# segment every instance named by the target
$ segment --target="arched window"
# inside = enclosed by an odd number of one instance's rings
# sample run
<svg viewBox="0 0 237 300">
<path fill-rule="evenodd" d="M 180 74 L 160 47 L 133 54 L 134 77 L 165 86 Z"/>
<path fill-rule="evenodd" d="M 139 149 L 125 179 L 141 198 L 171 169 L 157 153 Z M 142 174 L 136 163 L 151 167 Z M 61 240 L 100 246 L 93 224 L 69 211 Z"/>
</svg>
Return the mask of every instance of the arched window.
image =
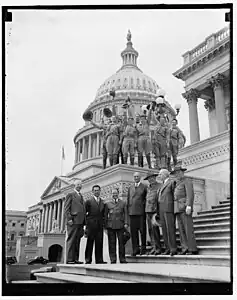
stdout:
<svg viewBox="0 0 237 300">
<path fill-rule="evenodd" d="M 96 122 L 96 110 L 94 113 L 94 119 Z"/>
</svg>

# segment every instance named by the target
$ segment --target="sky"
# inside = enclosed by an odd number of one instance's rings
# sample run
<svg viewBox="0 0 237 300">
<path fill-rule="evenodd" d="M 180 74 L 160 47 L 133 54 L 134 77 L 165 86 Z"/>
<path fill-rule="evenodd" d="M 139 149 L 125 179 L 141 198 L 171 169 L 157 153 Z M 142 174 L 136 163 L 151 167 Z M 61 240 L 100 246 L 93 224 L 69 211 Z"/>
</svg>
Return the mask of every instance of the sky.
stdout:
<svg viewBox="0 0 237 300">
<path fill-rule="evenodd" d="M 6 31 L 6 137 L 7 175 L 7 190 L 6 209 L 24 210 L 40 201 L 41 196 L 54 177 L 60 175 L 61 169 L 61 148 L 64 144 L 66 159 L 64 163 L 64 174 L 71 171 L 74 163 L 74 148 L 73 139 L 76 132 L 85 124 L 81 116 L 87 107 L 95 98 L 97 90 L 104 81 L 118 70 L 122 64 L 120 53 L 125 49 L 127 30 L 131 29 L 133 46 L 139 52 L 138 67 L 147 75 L 154 79 L 166 92 L 166 98 L 173 106 L 177 103 L 181 103 L 181 111 L 179 117 L 179 125 L 187 138 L 187 146 L 189 142 L 189 128 L 188 105 L 181 95 L 184 91 L 184 82 L 174 77 L 172 73 L 179 69 L 183 64 L 182 54 L 198 45 L 208 36 L 227 25 L 224 20 L 226 10 L 132 10 L 56 11 L 13 11 L 13 22 L 8 24 Z M 209 137 L 208 119 L 203 100 L 199 100 L 198 107 L 201 140 Z"/>
</svg>

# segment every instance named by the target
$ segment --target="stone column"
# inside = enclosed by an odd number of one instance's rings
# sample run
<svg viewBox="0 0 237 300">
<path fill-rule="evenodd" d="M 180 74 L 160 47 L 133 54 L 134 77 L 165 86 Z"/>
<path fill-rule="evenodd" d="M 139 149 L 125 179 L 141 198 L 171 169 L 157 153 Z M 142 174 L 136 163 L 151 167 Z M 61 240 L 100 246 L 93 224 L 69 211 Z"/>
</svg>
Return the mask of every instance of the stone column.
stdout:
<svg viewBox="0 0 237 300">
<path fill-rule="evenodd" d="M 90 133 L 89 137 L 88 148 L 88 158 L 91 158 L 91 152 L 92 140 L 92 136 Z"/>
<path fill-rule="evenodd" d="M 57 199 L 55 202 L 54 200 L 53 207 L 53 217 L 56 221 L 57 209 L 57 201 L 58 203 Z"/>
<path fill-rule="evenodd" d="M 81 144 L 81 140 L 78 141 L 78 146 L 77 157 L 77 161 L 80 162 L 80 154 Z"/>
<path fill-rule="evenodd" d="M 57 209 L 57 223 L 60 228 L 60 214 L 61 210 L 60 212 L 61 203 L 61 199 L 60 198 L 57 202 L 57 206 L 58 204 Z"/>
<path fill-rule="evenodd" d="M 45 205 L 43 205 L 42 218 L 41 220 L 40 233 L 44 232 L 44 228 L 45 216 Z"/>
<path fill-rule="evenodd" d="M 40 209 L 39 219 L 38 232 L 39 234 L 41 232 L 42 222 L 42 211 L 44 210 Z"/>
<path fill-rule="evenodd" d="M 101 133 L 97 132 L 97 136 L 96 149 L 96 156 L 99 156 L 99 144 L 100 138 L 99 140 L 100 136 L 100 134 Z"/>
<path fill-rule="evenodd" d="M 78 142 L 76 142 L 75 145 L 75 153 L 74 164 L 78 163 Z"/>
<path fill-rule="evenodd" d="M 204 106 L 208 112 L 209 126 L 210 135 L 211 137 L 217 134 L 218 134 L 217 122 L 216 117 L 215 103 L 214 99 L 208 99 L 210 100 L 206 100 Z"/>
<path fill-rule="evenodd" d="M 52 203 L 49 203 L 49 209 L 48 224 L 48 232 L 52 231 L 51 230 L 52 220 Z"/>
<path fill-rule="evenodd" d="M 44 229 L 44 233 L 48 232 L 48 220 L 49 208 L 49 204 L 46 204 L 45 207 L 45 212 L 46 210 L 45 216 Z"/>
<path fill-rule="evenodd" d="M 189 116 L 190 134 L 190 138 L 191 144 L 201 141 L 200 140 L 199 124 L 198 117 L 197 106 L 197 102 L 199 94 L 197 90 L 195 89 L 191 89 L 185 93 L 182 94 L 185 99 L 187 100 L 189 107 Z"/>
<path fill-rule="evenodd" d="M 223 74 L 218 73 L 215 77 L 213 75 L 211 78 L 208 82 L 212 87 L 213 88 L 215 101 L 216 113 L 218 128 L 218 133 L 220 133 L 228 129 L 225 108 L 224 88 L 224 80 L 225 78 Z"/>
<path fill-rule="evenodd" d="M 82 160 L 86 159 L 85 158 L 85 150 L 86 152 L 85 142 L 86 140 L 84 136 L 83 140 L 83 144 L 82 153 Z"/>
<path fill-rule="evenodd" d="M 64 214 L 64 207 L 65 199 L 62 199 L 61 215 L 61 223 L 60 228 L 63 233 L 64 227 L 64 217 L 65 219 Z"/>
</svg>

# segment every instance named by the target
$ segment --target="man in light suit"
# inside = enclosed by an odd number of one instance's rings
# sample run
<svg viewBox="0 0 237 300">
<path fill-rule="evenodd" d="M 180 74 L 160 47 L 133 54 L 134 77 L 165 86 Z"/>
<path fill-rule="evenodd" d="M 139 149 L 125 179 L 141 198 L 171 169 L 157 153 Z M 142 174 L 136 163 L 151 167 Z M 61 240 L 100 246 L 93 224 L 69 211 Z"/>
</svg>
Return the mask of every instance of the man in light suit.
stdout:
<svg viewBox="0 0 237 300">
<path fill-rule="evenodd" d="M 146 186 L 140 182 L 141 177 L 139 172 L 134 172 L 134 183 L 129 187 L 127 197 L 127 209 L 130 221 L 130 227 L 132 246 L 133 251 L 132 252 L 132 256 L 136 256 L 137 254 L 141 254 L 141 255 L 146 253 L 146 224 L 145 205 L 147 190 Z M 141 238 L 141 250 L 140 252 L 139 245 L 139 231 Z"/>
<path fill-rule="evenodd" d="M 198 253 L 194 232 L 192 213 L 193 211 L 194 194 L 193 183 L 189 179 L 185 178 L 184 173 L 187 169 L 180 166 L 176 165 L 171 173 L 176 176 L 176 186 L 174 190 L 174 212 L 178 222 L 178 226 L 180 235 L 180 240 L 182 249 L 181 256 L 186 254 L 191 255 L 197 255 Z"/>
<path fill-rule="evenodd" d="M 105 203 L 105 221 L 106 227 L 108 231 L 109 257 L 110 256 L 111 263 L 116 263 L 117 258 L 116 255 L 116 239 L 118 239 L 119 247 L 119 257 L 120 263 L 127 263 L 125 257 L 124 233 L 124 228 L 128 228 L 127 217 L 127 207 L 126 202 L 118 198 L 118 190 L 113 188 L 112 193 L 112 199 Z"/>
<path fill-rule="evenodd" d="M 157 212 L 160 216 L 160 220 L 164 242 L 166 249 L 163 254 L 169 254 L 172 256 L 177 254 L 176 235 L 174 209 L 174 197 L 175 181 L 169 180 L 169 171 L 166 169 L 161 169 L 159 172 L 159 178 L 163 183 L 158 192 L 158 203 L 159 211 L 157 208 Z"/>
<path fill-rule="evenodd" d="M 82 182 L 78 178 L 75 182 L 75 187 L 73 192 L 67 194 L 65 202 L 64 211 L 65 216 L 66 220 L 66 263 L 71 264 L 80 264 L 84 262 L 77 261 L 79 257 L 80 243 L 81 237 L 83 236 L 84 232 L 83 228 L 85 224 L 85 206 L 83 198 L 80 192 L 82 186 Z"/>
<path fill-rule="evenodd" d="M 101 189 L 99 185 L 94 185 L 92 188 L 93 196 L 85 202 L 86 214 L 86 230 L 87 242 L 85 252 L 85 258 L 86 264 L 91 264 L 92 260 L 92 255 L 94 243 L 95 243 L 95 260 L 96 264 L 104 264 L 103 257 L 103 236 L 104 218 L 105 206 L 102 199 L 100 197 L 100 193 Z"/>
</svg>

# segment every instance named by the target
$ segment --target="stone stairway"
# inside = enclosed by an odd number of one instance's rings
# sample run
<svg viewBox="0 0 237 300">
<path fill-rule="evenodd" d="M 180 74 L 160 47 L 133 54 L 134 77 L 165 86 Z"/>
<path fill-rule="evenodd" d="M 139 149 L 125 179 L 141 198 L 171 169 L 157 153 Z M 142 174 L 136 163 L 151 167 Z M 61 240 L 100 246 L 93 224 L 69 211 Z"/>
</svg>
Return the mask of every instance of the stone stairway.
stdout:
<svg viewBox="0 0 237 300">
<path fill-rule="evenodd" d="M 199 250 L 199 255 L 193 255 L 189 256 L 178 255 L 171 257 L 168 255 L 145 255 L 133 257 L 127 255 L 128 264 L 84 265 L 72 265 L 58 264 L 59 272 L 49 273 L 41 273 L 35 274 L 38 282 L 45 283 L 121 283 L 144 282 L 170 282 L 174 283 L 203 282 L 230 282 L 230 200 L 220 202 L 218 206 L 213 206 L 211 210 L 199 212 L 194 219 L 194 225 L 196 238 Z M 179 239 L 179 234 L 177 230 L 177 242 Z"/>
</svg>

